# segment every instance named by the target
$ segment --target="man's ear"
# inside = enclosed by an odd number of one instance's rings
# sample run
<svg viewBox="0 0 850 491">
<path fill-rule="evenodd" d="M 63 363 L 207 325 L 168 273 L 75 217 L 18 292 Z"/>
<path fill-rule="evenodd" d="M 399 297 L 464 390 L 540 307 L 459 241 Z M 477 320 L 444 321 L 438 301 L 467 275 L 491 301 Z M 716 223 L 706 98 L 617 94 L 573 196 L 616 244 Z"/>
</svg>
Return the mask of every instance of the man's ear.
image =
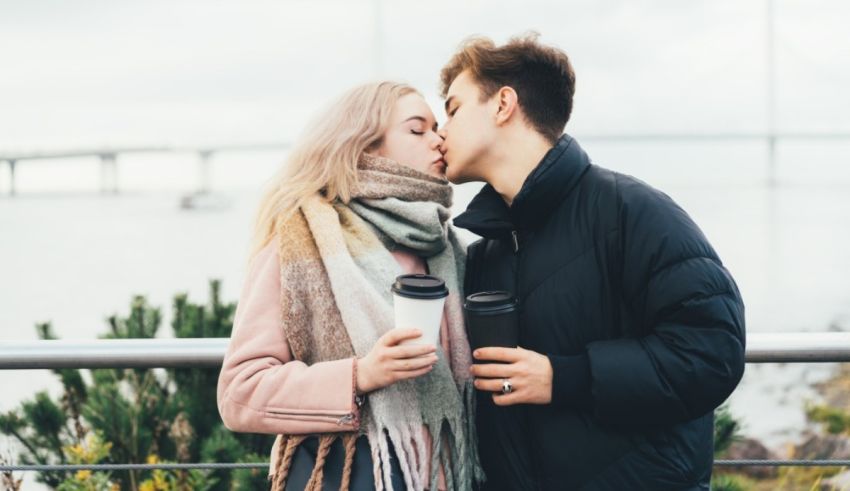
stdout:
<svg viewBox="0 0 850 491">
<path fill-rule="evenodd" d="M 508 122 L 512 117 L 518 108 L 518 97 L 516 91 L 512 88 L 508 86 L 504 86 L 497 91 L 495 97 L 498 104 L 496 116 L 496 121 L 497 125 L 502 125 Z"/>
</svg>

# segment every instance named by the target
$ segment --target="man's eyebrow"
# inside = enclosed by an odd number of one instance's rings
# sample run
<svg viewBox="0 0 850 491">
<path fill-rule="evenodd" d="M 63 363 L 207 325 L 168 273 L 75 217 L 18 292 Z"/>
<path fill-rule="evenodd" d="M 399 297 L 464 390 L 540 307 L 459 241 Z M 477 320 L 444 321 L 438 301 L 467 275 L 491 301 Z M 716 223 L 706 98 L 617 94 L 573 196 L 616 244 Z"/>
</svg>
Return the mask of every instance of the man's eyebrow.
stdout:
<svg viewBox="0 0 850 491">
<path fill-rule="evenodd" d="M 446 113 L 447 111 L 448 113 L 451 102 L 454 100 L 455 96 L 450 96 L 445 102 L 445 104 L 444 106 Z"/>
</svg>

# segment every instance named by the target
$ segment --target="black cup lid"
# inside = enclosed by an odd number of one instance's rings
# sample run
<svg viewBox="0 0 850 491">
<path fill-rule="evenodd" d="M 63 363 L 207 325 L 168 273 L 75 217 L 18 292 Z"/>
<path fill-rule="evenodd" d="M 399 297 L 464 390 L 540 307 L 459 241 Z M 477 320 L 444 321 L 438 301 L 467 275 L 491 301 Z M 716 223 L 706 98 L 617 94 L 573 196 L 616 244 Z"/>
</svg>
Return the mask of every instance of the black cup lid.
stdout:
<svg viewBox="0 0 850 491">
<path fill-rule="evenodd" d="M 446 297 L 449 293 L 444 281 L 436 276 L 421 274 L 410 274 L 397 277 L 395 282 L 392 287 L 393 292 L 403 297 L 421 299 L 437 299 Z"/>
<path fill-rule="evenodd" d="M 487 312 L 500 312 L 506 310 L 512 310 L 516 308 L 517 304 L 515 299 L 511 293 L 506 291 L 489 291 L 487 292 L 480 292 L 467 296 L 464 306 L 466 310 L 484 313 Z"/>
</svg>

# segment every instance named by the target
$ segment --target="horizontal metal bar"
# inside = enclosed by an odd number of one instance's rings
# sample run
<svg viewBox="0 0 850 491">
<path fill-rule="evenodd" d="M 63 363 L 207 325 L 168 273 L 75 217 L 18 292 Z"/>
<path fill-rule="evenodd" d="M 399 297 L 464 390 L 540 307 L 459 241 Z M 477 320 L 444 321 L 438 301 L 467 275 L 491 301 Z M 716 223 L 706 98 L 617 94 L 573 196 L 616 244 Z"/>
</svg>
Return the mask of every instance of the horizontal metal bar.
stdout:
<svg viewBox="0 0 850 491">
<path fill-rule="evenodd" d="M 118 339 L 70 340 L 0 341 L 0 369 L 46 369 L 69 368 L 151 368 L 155 367 L 172 368 L 199 368 L 220 366 L 229 340 L 225 338 L 180 338 L 176 339 Z"/>
<path fill-rule="evenodd" d="M 747 363 L 775 363 L 850 362 L 850 332 L 795 332 L 791 333 L 747 333 Z"/>
<path fill-rule="evenodd" d="M 83 470 L 100 471 L 143 470 L 178 470 L 201 469 L 268 469 L 269 463 L 265 463 L 178 463 L 170 464 L 166 463 L 154 464 L 110 464 L 64 465 L 0 465 L 0 472 L 39 471 L 43 472 L 58 471 L 63 472 L 65 471 L 70 472 Z"/>
<path fill-rule="evenodd" d="M 225 338 L 180 338 L 176 339 L 152 339 L 0 341 L 0 369 L 112 368 L 151 368 L 155 367 L 178 368 L 193 368 L 216 367 L 221 365 L 229 340 Z M 795 333 L 752 333 L 748 334 L 746 358 L 749 363 L 797 363 L 850 362 L 850 333 L 838 332 L 799 332 Z"/>
<path fill-rule="evenodd" d="M 714 466 L 753 466 L 776 467 L 794 466 L 803 467 L 837 467 L 850 466 L 850 460 L 769 460 L 747 459 L 739 460 L 714 460 Z"/>
<path fill-rule="evenodd" d="M 266 469 L 270 466 L 268 462 L 259 462 L 255 463 L 170 463 L 148 464 L 96 464 L 74 465 L 70 464 L 60 465 L 0 465 L 0 472 L 20 472 L 25 471 L 54 472 L 71 472 L 83 470 L 100 471 L 145 470 L 233 469 Z M 743 459 L 739 460 L 715 460 L 713 465 L 722 467 L 737 466 L 776 467 L 839 467 L 850 466 L 850 460 L 778 460 Z"/>
</svg>

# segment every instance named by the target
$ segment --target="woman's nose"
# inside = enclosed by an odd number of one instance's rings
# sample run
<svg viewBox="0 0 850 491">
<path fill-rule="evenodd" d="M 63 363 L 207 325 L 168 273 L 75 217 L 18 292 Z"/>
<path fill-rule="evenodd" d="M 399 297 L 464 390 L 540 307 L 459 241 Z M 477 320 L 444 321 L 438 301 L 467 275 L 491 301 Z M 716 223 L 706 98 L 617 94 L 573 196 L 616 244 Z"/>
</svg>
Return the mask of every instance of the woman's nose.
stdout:
<svg viewBox="0 0 850 491">
<path fill-rule="evenodd" d="M 432 144 L 434 148 L 439 148 L 442 144 L 445 139 L 445 137 L 439 132 L 435 132 L 436 138 L 432 139 L 433 143 Z"/>
</svg>

